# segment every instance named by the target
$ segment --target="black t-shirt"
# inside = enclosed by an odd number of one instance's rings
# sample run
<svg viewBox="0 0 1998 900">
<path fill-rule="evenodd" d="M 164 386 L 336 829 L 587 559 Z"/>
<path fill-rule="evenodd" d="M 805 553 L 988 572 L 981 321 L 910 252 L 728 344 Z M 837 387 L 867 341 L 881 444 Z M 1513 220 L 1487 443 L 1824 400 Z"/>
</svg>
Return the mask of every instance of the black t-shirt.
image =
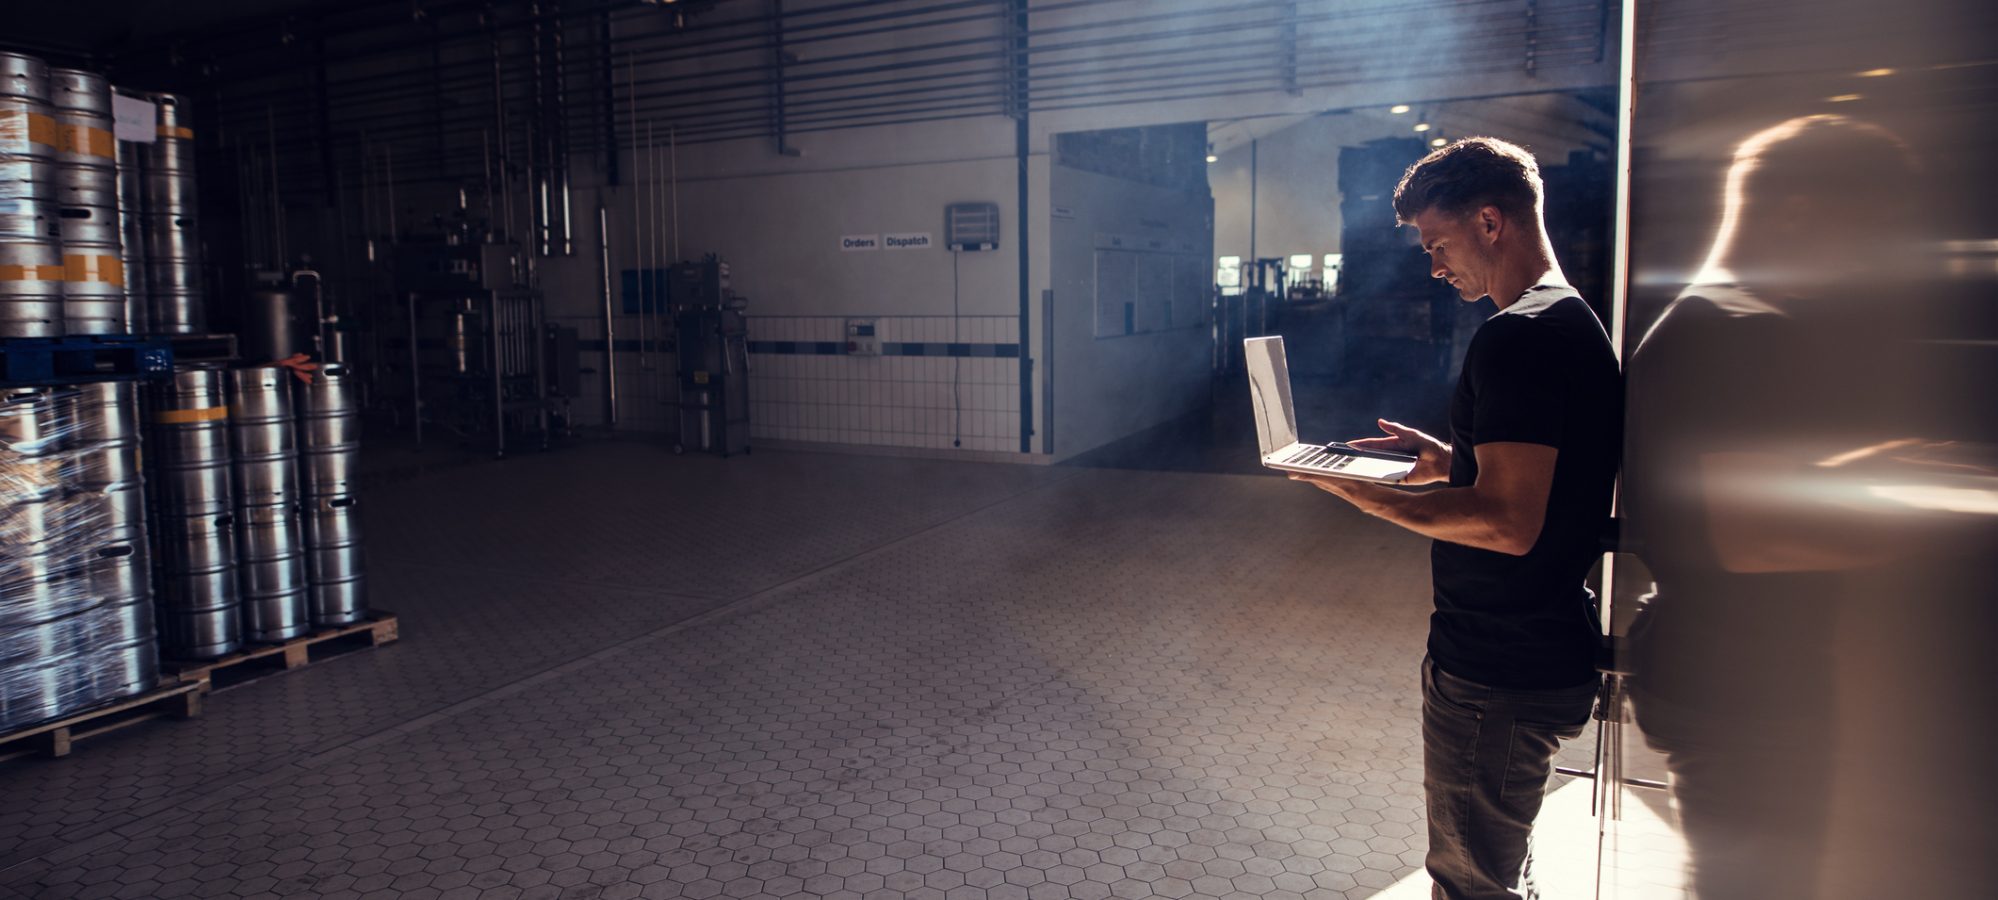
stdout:
<svg viewBox="0 0 1998 900">
<path fill-rule="evenodd" d="M 1599 533 L 1609 514 L 1622 433 L 1622 388 L 1616 355 L 1598 318 L 1571 287 L 1538 285 L 1480 327 L 1469 347 L 1451 409 L 1453 458 L 1450 486 L 1471 486 L 1479 474 L 1474 448 L 1484 443 L 1515 442 L 1548 445 L 1558 450 L 1543 531 L 1527 555 L 1515 556 L 1439 540 L 1431 548 L 1436 611 L 1431 618 L 1429 652 L 1441 669 L 1461 677 L 1499 688 L 1536 689 L 1575 686 L 1594 678 L 1599 625 L 1584 578 L 1599 553 Z"/>
</svg>

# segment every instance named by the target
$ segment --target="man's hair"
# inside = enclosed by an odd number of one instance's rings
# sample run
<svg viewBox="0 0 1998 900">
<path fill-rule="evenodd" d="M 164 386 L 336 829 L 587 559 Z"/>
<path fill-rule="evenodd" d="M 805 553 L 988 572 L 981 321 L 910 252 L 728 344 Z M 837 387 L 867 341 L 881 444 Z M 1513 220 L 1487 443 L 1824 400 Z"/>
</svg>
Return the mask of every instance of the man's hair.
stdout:
<svg viewBox="0 0 1998 900">
<path fill-rule="evenodd" d="M 1489 137 L 1474 137 L 1458 140 L 1431 152 L 1406 170 L 1394 193 L 1393 204 L 1399 223 L 1409 224 L 1421 214 L 1432 209 L 1451 216 L 1464 216 L 1488 205 L 1498 208 L 1508 219 L 1530 219 L 1537 216 L 1542 195 L 1542 184 L 1536 161 L 1528 151 L 1512 143 Z"/>
</svg>

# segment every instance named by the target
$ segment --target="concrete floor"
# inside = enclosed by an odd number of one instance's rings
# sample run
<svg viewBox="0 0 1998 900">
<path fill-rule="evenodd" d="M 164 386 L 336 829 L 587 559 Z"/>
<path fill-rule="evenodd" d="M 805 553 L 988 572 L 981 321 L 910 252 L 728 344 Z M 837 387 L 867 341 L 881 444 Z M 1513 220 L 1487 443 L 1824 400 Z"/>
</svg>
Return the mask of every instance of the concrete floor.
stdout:
<svg viewBox="0 0 1998 900">
<path fill-rule="evenodd" d="M 1009 466 L 776 452 L 723 461 L 636 442 L 604 443 L 382 478 L 364 497 L 373 598 L 401 615 L 403 640 L 218 695 L 200 720 L 146 725 L 81 745 L 73 758 L 0 765 L 0 897 L 894 897 L 997 898 L 1422 896 L 1417 672 L 1428 610 L 1426 543 L 1276 477 L 1119 468 L 1113 453 L 1090 467 Z M 1587 896 L 1596 848 L 1585 783 L 1556 792 L 1540 844 L 1548 896 Z M 1627 865 L 1634 896 L 1677 896 L 1669 853 Z M 1562 761 L 1588 766 L 1586 737 Z"/>
</svg>

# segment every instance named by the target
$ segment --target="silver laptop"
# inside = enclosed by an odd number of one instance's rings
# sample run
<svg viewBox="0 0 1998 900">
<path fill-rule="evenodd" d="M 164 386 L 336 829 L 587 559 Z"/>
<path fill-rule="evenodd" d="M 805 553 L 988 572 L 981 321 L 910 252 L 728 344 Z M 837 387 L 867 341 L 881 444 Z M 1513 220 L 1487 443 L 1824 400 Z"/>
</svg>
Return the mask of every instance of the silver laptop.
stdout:
<svg viewBox="0 0 1998 900">
<path fill-rule="evenodd" d="M 1283 341 L 1280 336 L 1245 339 L 1245 359 L 1263 466 L 1275 469 L 1385 483 L 1400 483 L 1412 470 L 1417 458 L 1407 454 L 1354 448 L 1340 443 L 1325 445 L 1299 443 Z"/>
</svg>

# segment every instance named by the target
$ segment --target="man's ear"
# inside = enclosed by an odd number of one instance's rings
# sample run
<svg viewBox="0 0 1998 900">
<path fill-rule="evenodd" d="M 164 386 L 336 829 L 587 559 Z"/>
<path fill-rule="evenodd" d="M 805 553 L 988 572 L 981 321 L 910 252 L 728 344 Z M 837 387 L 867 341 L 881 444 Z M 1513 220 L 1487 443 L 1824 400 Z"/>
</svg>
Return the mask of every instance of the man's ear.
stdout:
<svg viewBox="0 0 1998 900">
<path fill-rule="evenodd" d="M 1479 209 L 1474 220 L 1477 234 L 1488 244 L 1495 242 L 1505 229 L 1507 224 L 1503 213 L 1495 206 L 1487 205 Z"/>
</svg>

